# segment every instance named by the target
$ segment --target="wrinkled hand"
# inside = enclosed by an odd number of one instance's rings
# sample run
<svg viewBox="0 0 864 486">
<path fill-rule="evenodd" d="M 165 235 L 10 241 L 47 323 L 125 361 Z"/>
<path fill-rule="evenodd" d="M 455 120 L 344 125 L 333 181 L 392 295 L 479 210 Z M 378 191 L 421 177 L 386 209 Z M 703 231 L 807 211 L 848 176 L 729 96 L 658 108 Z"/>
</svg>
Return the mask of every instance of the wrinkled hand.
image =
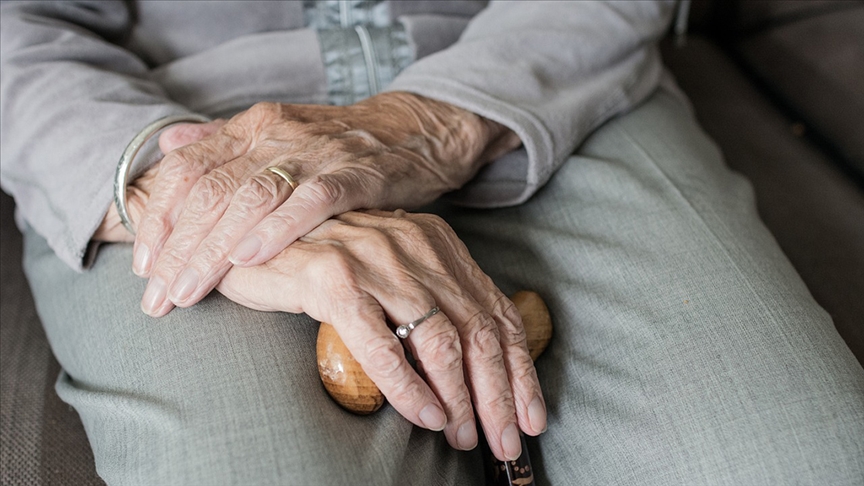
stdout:
<svg viewBox="0 0 864 486">
<path fill-rule="evenodd" d="M 187 307 L 197 302 L 215 286 L 232 265 L 254 266 L 267 260 L 332 216 L 357 208 L 417 207 L 463 185 L 487 162 L 519 145 L 519 138 L 505 127 L 454 106 L 406 93 L 385 93 L 347 107 L 261 103 L 233 118 L 212 136 L 172 151 L 163 159 L 135 239 L 133 268 L 138 275 L 151 278 L 141 302 L 143 310 L 154 317 L 164 315 L 176 305 Z M 263 169 L 278 164 L 300 183 L 295 191 L 279 176 Z"/>
<path fill-rule="evenodd" d="M 164 155 L 180 147 L 199 141 L 215 133 L 225 124 L 225 120 L 218 119 L 208 123 L 198 124 L 183 123 L 172 125 L 164 130 L 159 138 L 159 147 Z M 157 163 L 131 182 L 127 188 L 127 210 L 133 222 L 140 221 L 157 177 L 160 165 Z M 116 206 L 112 203 L 92 239 L 101 242 L 133 242 L 135 238 L 122 224 Z"/>
<path fill-rule="evenodd" d="M 376 211 L 347 213 L 325 222 L 266 263 L 252 268 L 233 267 L 217 287 L 220 292 L 242 305 L 261 310 L 277 310 L 305 314 L 332 324 L 362 367 L 397 410 L 412 423 L 433 430 L 443 430 L 452 447 L 467 450 L 478 444 L 474 414 L 475 409 L 494 455 L 503 461 L 517 458 L 521 452 L 518 428 L 530 435 L 538 435 L 546 429 L 546 408 L 534 366 L 529 354 L 521 318 L 514 305 L 476 265 L 467 250 L 448 225 L 436 216 Z M 405 357 L 402 345 L 384 318 L 400 325 L 414 320 L 437 305 L 442 311 L 416 327 L 405 341 L 426 381 L 414 371 Z"/>
</svg>

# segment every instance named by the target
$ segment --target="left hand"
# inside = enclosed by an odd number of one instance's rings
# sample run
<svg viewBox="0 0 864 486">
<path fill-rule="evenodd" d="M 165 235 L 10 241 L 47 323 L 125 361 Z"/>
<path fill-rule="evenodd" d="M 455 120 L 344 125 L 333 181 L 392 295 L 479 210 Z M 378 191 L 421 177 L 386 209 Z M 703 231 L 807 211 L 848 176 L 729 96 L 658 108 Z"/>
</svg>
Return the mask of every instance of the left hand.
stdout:
<svg viewBox="0 0 864 486">
<path fill-rule="evenodd" d="M 308 313 L 313 318 L 331 323 L 359 364 L 398 412 L 416 425 L 434 430 L 443 429 L 449 443 L 460 450 L 472 449 L 477 443 L 475 411 L 480 420 L 489 445 L 498 460 L 513 460 L 521 454 L 519 429 L 532 436 L 544 432 L 547 420 L 544 398 L 526 343 L 526 335 L 519 312 L 472 259 L 466 247 L 444 221 L 435 215 L 375 211 L 349 212 L 330 219 L 262 265 L 249 268 L 233 267 L 217 287 L 224 296 L 253 309 Z M 437 305 L 441 311 L 425 320 L 401 342 L 386 322 L 408 323 Z M 403 345 L 407 346 L 417 361 L 416 373 L 404 356 Z"/>
<path fill-rule="evenodd" d="M 455 106 L 407 93 L 384 93 L 347 107 L 261 103 L 234 117 L 213 136 L 170 152 L 163 160 L 136 237 L 133 268 L 137 274 L 151 278 L 142 300 L 142 310 L 153 316 L 165 315 L 175 305 L 191 306 L 211 291 L 232 265 L 253 266 L 264 262 L 332 216 L 360 208 L 418 207 L 467 182 L 483 164 L 519 145 L 519 139 L 507 128 Z M 300 183 L 295 191 L 277 175 L 263 170 L 274 164 L 284 169 Z"/>
</svg>

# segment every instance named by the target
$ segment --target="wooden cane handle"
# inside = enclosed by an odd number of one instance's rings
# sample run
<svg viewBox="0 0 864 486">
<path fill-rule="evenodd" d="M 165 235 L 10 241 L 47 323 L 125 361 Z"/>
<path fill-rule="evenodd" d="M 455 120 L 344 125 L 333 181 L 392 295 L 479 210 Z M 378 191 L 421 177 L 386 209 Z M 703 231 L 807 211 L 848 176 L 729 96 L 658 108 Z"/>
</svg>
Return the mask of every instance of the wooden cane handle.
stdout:
<svg viewBox="0 0 864 486">
<path fill-rule="evenodd" d="M 317 340 L 317 354 L 319 374 L 326 390 L 335 401 L 348 411 L 363 415 L 374 413 L 384 404 L 384 396 L 356 361 L 331 324 L 321 322 Z M 548 310 L 543 300 L 537 293 L 530 291 L 519 291 L 510 297 L 521 315 L 526 334 L 528 348 L 532 359 L 536 360 L 546 348 L 552 335 L 552 325 Z"/>
<path fill-rule="evenodd" d="M 347 410 L 357 414 L 366 415 L 376 412 L 384 403 L 384 396 L 353 357 L 331 324 L 321 322 L 317 342 L 317 353 L 319 374 L 326 390 L 335 401 Z M 551 319 L 546 304 L 537 293 L 530 291 L 519 291 L 510 297 L 521 315 L 526 334 L 527 345 L 531 359 L 536 360 L 546 348 L 552 336 L 552 328 Z M 520 434 L 523 452 L 519 458 L 513 461 L 501 461 L 494 457 L 485 441 L 480 430 L 481 446 L 484 450 L 487 486 L 534 486 L 534 470 L 529 457 L 524 435 Z"/>
<path fill-rule="evenodd" d="M 319 329 L 316 348 L 319 374 L 323 384 L 329 395 L 340 405 L 347 410 L 356 414 L 365 415 L 373 413 L 379 409 L 384 403 L 384 396 L 375 384 L 362 369 L 331 324 L 322 321 Z"/>
</svg>

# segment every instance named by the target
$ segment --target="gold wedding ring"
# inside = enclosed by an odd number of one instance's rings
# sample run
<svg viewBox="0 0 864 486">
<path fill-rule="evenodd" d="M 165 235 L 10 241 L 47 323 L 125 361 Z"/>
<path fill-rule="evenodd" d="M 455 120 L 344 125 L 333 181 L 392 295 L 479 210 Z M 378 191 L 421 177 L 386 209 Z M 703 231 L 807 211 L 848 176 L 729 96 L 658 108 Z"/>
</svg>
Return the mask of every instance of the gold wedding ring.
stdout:
<svg viewBox="0 0 864 486">
<path fill-rule="evenodd" d="M 297 189 L 298 185 L 297 181 L 286 171 L 280 167 L 276 166 L 271 166 L 265 169 L 278 175 L 287 182 L 292 189 L 292 191 Z"/>
</svg>

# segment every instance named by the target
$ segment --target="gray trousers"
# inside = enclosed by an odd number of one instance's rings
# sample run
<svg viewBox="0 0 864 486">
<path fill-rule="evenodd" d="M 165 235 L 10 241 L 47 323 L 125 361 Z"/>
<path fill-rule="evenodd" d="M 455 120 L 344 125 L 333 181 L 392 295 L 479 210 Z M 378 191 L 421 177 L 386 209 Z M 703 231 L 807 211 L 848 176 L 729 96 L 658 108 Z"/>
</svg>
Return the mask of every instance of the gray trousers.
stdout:
<svg viewBox="0 0 864 486">
<path fill-rule="evenodd" d="M 611 121 L 598 130 L 531 201 L 519 207 L 497 210 L 467 210 L 441 205 L 434 208 L 457 230 L 480 265 L 507 294 L 523 288 L 537 291 L 547 300 L 556 330 L 550 347 L 537 363 L 549 410 L 549 431 L 529 443 L 539 485 L 864 484 L 864 372 L 757 216 L 750 184 L 724 166 L 721 156 L 680 101 L 660 91 L 634 111 Z M 59 396 L 78 410 L 91 443 L 100 475 L 111 485 L 238 485 L 481 484 L 480 453 L 452 451 L 441 434 L 415 428 L 388 407 L 373 416 L 359 417 L 344 412 L 326 396 L 317 376 L 315 353 L 316 323 L 305 316 L 251 311 L 215 294 L 190 309 L 177 309 L 158 321 L 138 310 L 145 282 L 131 273 L 131 245 L 103 246 L 92 270 L 80 275 L 67 268 L 33 232 L 26 235 L 25 265 L 53 351 L 64 369 L 56 385 Z"/>
</svg>

